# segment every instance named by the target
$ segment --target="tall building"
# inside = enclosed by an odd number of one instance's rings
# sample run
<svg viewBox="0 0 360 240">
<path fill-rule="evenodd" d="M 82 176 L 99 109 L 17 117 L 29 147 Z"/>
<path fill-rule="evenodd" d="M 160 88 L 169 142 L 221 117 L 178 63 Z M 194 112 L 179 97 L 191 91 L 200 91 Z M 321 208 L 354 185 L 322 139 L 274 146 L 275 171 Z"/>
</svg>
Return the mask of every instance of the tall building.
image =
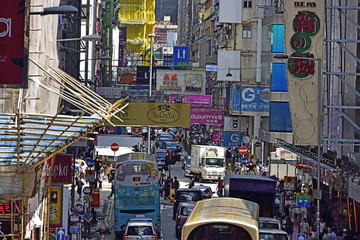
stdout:
<svg viewBox="0 0 360 240">
<path fill-rule="evenodd" d="M 165 16 L 171 16 L 171 20 L 170 18 L 171 23 L 176 24 L 177 24 L 178 19 L 177 18 L 177 10 L 178 12 L 177 4 L 177 0 L 155 0 L 155 20 L 158 21 L 163 21 Z"/>
</svg>

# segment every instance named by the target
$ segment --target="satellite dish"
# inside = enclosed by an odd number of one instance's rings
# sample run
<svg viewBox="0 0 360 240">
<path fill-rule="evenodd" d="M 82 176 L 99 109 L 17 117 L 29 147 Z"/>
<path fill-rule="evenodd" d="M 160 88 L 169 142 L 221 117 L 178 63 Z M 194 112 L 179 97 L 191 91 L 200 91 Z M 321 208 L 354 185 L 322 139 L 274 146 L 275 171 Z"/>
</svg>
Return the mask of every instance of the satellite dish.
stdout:
<svg viewBox="0 0 360 240">
<path fill-rule="evenodd" d="M 250 137 L 246 136 L 243 137 L 243 142 L 246 144 L 248 144 L 250 141 L 251 140 Z"/>
</svg>

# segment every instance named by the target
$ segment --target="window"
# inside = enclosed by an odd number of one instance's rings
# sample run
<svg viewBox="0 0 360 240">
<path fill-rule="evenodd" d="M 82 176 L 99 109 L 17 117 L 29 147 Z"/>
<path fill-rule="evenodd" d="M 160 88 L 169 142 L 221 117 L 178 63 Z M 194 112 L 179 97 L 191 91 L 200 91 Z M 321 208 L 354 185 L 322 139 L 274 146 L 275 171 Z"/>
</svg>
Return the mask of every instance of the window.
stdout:
<svg viewBox="0 0 360 240">
<path fill-rule="evenodd" d="M 243 38 L 246 39 L 250 39 L 252 36 L 252 30 L 250 26 L 243 26 Z"/>
<path fill-rule="evenodd" d="M 252 8 L 252 0 L 244 0 L 244 2 L 242 3 L 244 3 L 243 7 L 246 8 Z"/>
</svg>

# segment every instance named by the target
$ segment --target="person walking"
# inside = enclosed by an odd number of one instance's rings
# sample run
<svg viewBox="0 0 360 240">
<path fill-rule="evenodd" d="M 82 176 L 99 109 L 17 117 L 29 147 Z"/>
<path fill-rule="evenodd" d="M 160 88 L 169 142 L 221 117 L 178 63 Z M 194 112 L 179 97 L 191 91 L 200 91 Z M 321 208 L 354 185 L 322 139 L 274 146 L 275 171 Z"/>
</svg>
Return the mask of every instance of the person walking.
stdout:
<svg viewBox="0 0 360 240">
<path fill-rule="evenodd" d="M 175 176 L 174 179 L 174 183 L 175 193 L 176 193 L 180 186 L 180 184 L 178 180 L 177 181 L 177 176 Z"/>
<path fill-rule="evenodd" d="M 102 184 L 104 179 L 105 173 L 104 175 L 104 170 L 102 169 L 101 168 L 100 173 L 97 180 L 98 180 L 99 184 L 99 187 L 98 187 L 100 191 L 102 188 Z"/>
<path fill-rule="evenodd" d="M 167 177 L 167 178 L 164 183 L 164 191 L 165 189 L 164 200 L 165 200 L 169 198 L 170 192 L 171 182 L 170 177 Z"/>
<path fill-rule="evenodd" d="M 288 216 L 286 217 L 285 226 L 285 231 L 286 231 L 288 235 L 290 240 L 292 240 L 292 236 L 294 231 L 293 227 L 293 223 L 290 216 Z"/>
<path fill-rule="evenodd" d="M 77 192 L 79 196 L 79 199 L 81 199 L 82 195 L 82 190 L 84 183 L 79 178 L 75 177 L 75 183 L 77 187 Z"/>
<path fill-rule="evenodd" d="M 194 185 L 194 181 L 192 176 L 190 176 L 189 179 L 189 184 L 186 185 L 190 188 L 192 188 Z"/>
<path fill-rule="evenodd" d="M 218 177 L 218 181 L 216 191 L 217 189 L 217 195 L 220 197 L 224 196 L 223 195 L 223 188 L 224 190 L 223 182 L 220 177 Z"/>
<path fill-rule="evenodd" d="M 110 199 L 114 193 L 115 184 L 115 180 L 113 178 L 111 188 L 111 192 L 109 196 L 108 195 L 108 199 Z"/>
<path fill-rule="evenodd" d="M 88 240 L 91 236 L 91 227 L 93 218 L 93 214 L 91 212 L 89 207 L 88 207 L 85 214 L 84 215 L 84 225 L 85 229 L 84 234 L 85 239 L 87 239 Z"/>
<path fill-rule="evenodd" d="M 303 220 L 300 224 L 300 233 L 302 234 L 306 234 L 311 233 L 309 225 L 307 221 L 307 218 L 303 218 Z"/>
</svg>

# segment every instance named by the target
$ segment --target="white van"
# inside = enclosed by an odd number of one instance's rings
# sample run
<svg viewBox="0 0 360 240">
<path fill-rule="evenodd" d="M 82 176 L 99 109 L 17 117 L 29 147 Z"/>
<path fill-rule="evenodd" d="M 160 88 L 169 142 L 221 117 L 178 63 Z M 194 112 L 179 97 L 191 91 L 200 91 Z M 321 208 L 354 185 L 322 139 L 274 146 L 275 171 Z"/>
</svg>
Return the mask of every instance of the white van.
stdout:
<svg viewBox="0 0 360 240">
<path fill-rule="evenodd" d="M 131 240 L 132 239 L 151 240 L 157 240 L 157 236 L 156 231 L 152 222 L 140 221 L 133 220 L 128 222 L 125 229 L 125 233 L 123 239 L 127 239 Z"/>
<path fill-rule="evenodd" d="M 277 229 L 260 229 L 259 232 L 259 240 L 289 240 L 288 234 L 285 231 Z"/>
</svg>

